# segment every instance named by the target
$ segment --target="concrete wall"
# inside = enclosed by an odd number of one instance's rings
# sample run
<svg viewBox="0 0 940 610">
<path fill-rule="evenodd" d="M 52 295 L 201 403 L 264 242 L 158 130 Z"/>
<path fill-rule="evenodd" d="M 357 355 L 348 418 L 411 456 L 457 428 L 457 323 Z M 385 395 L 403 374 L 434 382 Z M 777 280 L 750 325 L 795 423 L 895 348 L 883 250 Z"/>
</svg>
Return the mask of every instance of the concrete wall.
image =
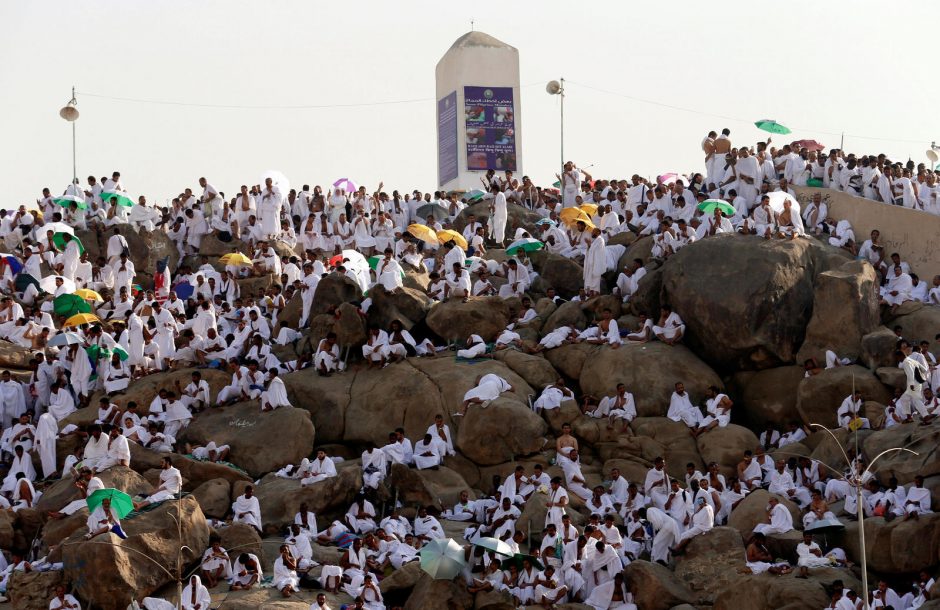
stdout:
<svg viewBox="0 0 940 610">
<path fill-rule="evenodd" d="M 456 90 L 457 108 L 457 157 L 458 173 L 457 178 L 439 186 L 445 190 L 466 190 L 481 188 L 480 177 L 485 176 L 485 171 L 467 170 L 467 161 L 464 86 L 509 87 L 513 88 L 514 123 L 516 150 L 516 176 L 521 181 L 524 171 L 522 148 L 522 105 L 520 84 L 519 54 L 517 49 L 477 30 L 461 36 L 440 60 L 436 67 L 436 99 L 440 100 Z M 437 123 L 437 112 L 435 103 L 435 126 Z"/>
<path fill-rule="evenodd" d="M 838 220 L 845 219 L 850 222 L 860 246 L 873 229 L 879 229 L 888 254 L 898 252 L 903 260 L 909 263 L 913 271 L 929 284 L 934 275 L 940 275 L 940 216 L 852 196 L 825 188 L 795 187 L 801 205 L 811 199 L 814 193 L 819 192 L 828 204 L 828 215 Z"/>
</svg>

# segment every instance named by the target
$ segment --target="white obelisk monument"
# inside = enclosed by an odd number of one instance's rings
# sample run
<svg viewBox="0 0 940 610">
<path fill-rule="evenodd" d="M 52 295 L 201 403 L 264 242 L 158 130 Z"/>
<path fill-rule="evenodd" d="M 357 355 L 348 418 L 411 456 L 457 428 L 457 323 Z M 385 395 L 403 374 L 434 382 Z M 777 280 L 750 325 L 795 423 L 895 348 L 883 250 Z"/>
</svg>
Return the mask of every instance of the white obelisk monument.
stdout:
<svg viewBox="0 0 940 610">
<path fill-rule="evenodd" d="M 482 188 L 481 178 L 489 168 L 501 176 L 510 169 L 521 182 L 522 170 L 519 50 L 482 32 L 471 31 L 458 38 L 440 60 L 436 68 L 436 107 L 438 146 L 438 187 L 443 190 L 467 190 Z"/>
</svg>

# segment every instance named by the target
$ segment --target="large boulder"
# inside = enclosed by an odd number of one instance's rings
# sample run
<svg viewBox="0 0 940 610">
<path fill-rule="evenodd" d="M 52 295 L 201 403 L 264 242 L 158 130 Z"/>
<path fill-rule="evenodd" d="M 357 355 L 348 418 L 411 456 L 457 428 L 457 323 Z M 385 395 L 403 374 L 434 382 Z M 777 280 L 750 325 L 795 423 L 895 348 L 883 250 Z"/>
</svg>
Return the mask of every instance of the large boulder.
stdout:
<svg viewBox="0 0 940 610">
<path fill-rule="evenodd" d="M 940 422 L 935 421 L 928 426 L 919 425 L 915 423 L 900 425 L 870 433 L 862 442 L 863 453 L 871 459 L 885 451 L 896 448 L 904 448 L 917 453 L 901 452 L 888 453 L 880 458 L 875 471 L 885 485 L 889 477 L 895 476 L 901 484 L 907 484 L 913 481 L 914 476 L 919 474 L 925 477 L 940 475 L 940 456 L 937 451 L 937 438 L 940 433 Z"/>
<path fill-rule="evenodd" d="M 0 343 L 0 368 L 5 369 L 28 369 L 33 353 L 31 349 L 25 348 L 13 343 L 4 341 Z"/>
<path fill-rule="evenodd" d="M 740 532 L 730 527 L 716 527 L 704 534 L 694 537 L 686 548 L 684 554 L 676 558 L 675 575 L 693 591 L 704 591 L 709 602 L 720 590 L 740 577 L 738 570 L 744 565 L 745 549 Z"/>
<path fill-rule="evenodd" d="M 732 413 L 733 420 L 757 430 L 762 430 L 770 423 L 779 429 L 784 429 L 788 423 L 799 419 L 797 404 L 798 388 L 804 377 L 804 369 L 799 366 L 786 366 L 758 371 L 744 371 L 733 375 L 729 384 L 735 403 Z"/>
<path fill-rule="evenodd" d="M 222 528 L 217 533 L 221 539 L 221 546 L 226 549 L 232 559 L 243 553 L 252 553 L 258 556 L 264 565 L 266 558 L 264 555 L 262 540 L 255 528 L 249 525 L 241 523 L 234 523 Z"/>
<path fill-rule="evenodd" d="M 229 511 L 231 503 L 231 489 L 232 485 L 229 481 L 220 478 L 211 480 L 204 483 L 198 487 L 193 491 L 193 495 L 197 499 L 204 514 L 208 517 L 218 519 L 223 519 Z"/>
<path fill-rule="evenodd" d="M 531 257 L 534 268 L 549 287 L 555 288 L 557 294 L 563 298 L 570 298 L 578 294 L 580 288 L 584 288 L 583 267 L 570 258 L 543 250 L 532 253 Z"/>
<path fill-rule="evenodd" d="M 176 579 L 172 575 L 197 561 L 208 544 L 209 527 L 195 497 L 186 497 L 181 500 L 165 502 L 154 509 L 121 523 L 128 539 L 122 540 L 110 533 L 91 541 L 81 542 L 81 532 L 74 533 L 63 546 L 64 576 L 72 585 L 80 598 L 103 610 L 123 610 L 133 599 L 148 595 Z"/>
<path fill-rule="evenodd" d="M 317 515 L 345 513 L 362 485 L 361 469 L 358 464 L 351 463 L 340 466 L 337 470 L 337 475 L 309 486 L 301 486 L 299 480 L 282 478 L 271 475 L 266 476 L 256 490 L 262 513 L 262 521 L 266 529 L 279 531 L 288 524 L 292 523 L 301 503 L 306 502 L 310 511 Z"/>
<path fill-rule="evenodd" d="M 521 377 L 534 389 L 540 390 L 555 382 L 558 377 L 558 373 L 544 357 L 525 353 L 514 349 L 497 351 L 494 358 L 504 363 L 514 372 Z"/>
<path fill-rule="evenodd" d="M 487 342 L 493 341 L 509 322 L 510 310 L 506 302 L 501 297 L 471 297 L 467 302 L 457 299 L 437 303 L 430 310 L 426 318 L 426 322 L 429 328 L 446 341 L 465 341 L 472 334 L 478 334 Z"/>
<path fill-rule="evenodd" d="M 477 465 L 491 465 L 506 462 L 517 456 L 529 455 L 539 451 L 548 444 L 545 436 L 548 425 L 524 403 L 510 398 L 500 397 L 489 404 L 485 410 L 477 406 L 472 407 L 458 425 L 455 443 L 458 450 Z"/>
<path fill-rule="evenodd" d="M 200 256 L 216 257 L 220 257 L 233 252 L 241 252 L 243 253 L 248 251 L 247 245 L 240 239 L 233 239 L 228 242 L 224 242 L 219 239 L 217 234 L 214 232 L 203 236 L 200 245 L 199 252 Z"/>
<path fill-rule="evenodd" d="M 670 346 L 661 342 L 655 341 L 647 344 L 626 344 L 616 350 L 608 346 L 581 344 L 564 346 L 545 352 L 548 360 L 560 371 L 572 379 L 578 379 L 582 392 L 598 397 L 615 394 L 617 383 L 625 383 L 629 392 L 633 392 L 639 416 L 665 416 L 676 382 L 683 382 L 694 403 L 701 403 L 704 399 L 706 387 L 713 385 L 722 387 L 722 381 L 714 371 L 687 348 L 681 345 Z"/>
<path fill-rule="evenodd" d="M 730 424 L 725 427 L 716 427 L 697 437 L 696 441 L 701 458 L 706 465 L 712 462 L 716 462 L 726 477 L 736 476 L 736 467 L 745 450 L 753 450 L 759 443 L 758 437 L 749 429 L 735 424 Z"/>
<path fill-rule="evenodd" d="M 369 290 L 369 297 L 373 300 L 368 312 L 368 319 L 370 323 L 378 324 L 382 329 L 388 329 L 392 321 L 398 320 L 407 331 L 424 319 L 431 307 L 432 302 L 425 292 L 405 287 L 389 293 L 381 284 L 377 284 Z"/>
<path fill-rule="evenodd" d="M 740 575 L 732 582 L 727 584 L 714 600 L 714 610 L 767 609 L 782 610 L 815 610 L 826 607 L 830 600 L 825 588 L 836 579 L 842 579 L 846 586 L 858 590 L 857 582 L 848 570 L 822 569 L 813 569 L 810 579 L 798 579 L 792 575 L 779 577 L 765 573 L 758 575 Z"/>
<path fill-rule="evenodd" d="M 868 368 L 874 370 L 880 367 L 896 366 L 897 362 L 895 354 L 899 337 L 887 327 L 881 326 L 862 337 L 861 346 L 861 353 L 859 362 Z"/>
<path fill-rule="evenodd" d="M 257 402 L 241 403 L 221 409 L 210 409 L 202 413 L 179 434 L 179 441 L 202 445 L 212 442 L 230 445 L 229 461 L 255 476 L 274 471 L 287 464 L 296 464 L 312 453 L 315 433 L 309 412 L 302 408 L 281 407 L 271 412 L 261 412 Z"/>
<path fill-rule="evenodd" d="M 447 506 L 451 506 L 458 502 L 461 491 L 470 491 L 467 483 L 460 474 L 449 468 L 441 466 L 436 469 L 427 469 L 419 470 L 411 468 L 403 464 L 393 464 L 389 474 L 389 484 L 399 491 L 399 500 L 404 505 L 438 506 L 441 501 Z M 471 491 L 471 500 L 473 495 Z"/>
<path fill-rule="evenodd" d="M 332 313 L 340 304 L 362 300 L 362 291 L 358 284 L 347 276 L 336 273 L 331 273 L 320 280 L 316 288 L 313 302 L 311 306 L 311 315 L 326 313 Z"/>
<path fill-rule="evenodd" d="M 685 603 L 695 604 L 698 600 L 696 595 L 667 568 L 658 564 L 645 561 L 633 561 L 625 568 L 624 573 L 635 602 L 638 607 L 647 610 L 669 610 L 678 605 Z"/>
<path fill-rule="evenodd" d="M 316 431 L 316 438 L 319 443 L 341 442 L 344 438 L 345 420 L 346 409 L 351 399 L 351 390 L 360 371 L 350 371 L 328 377 L 320 377 L 312 367 L 282 376 L 292 405 L 310 411 Z M 310 398 L 316 396 L 316 401 Z"/>
<path fill-rule="evenodd" d="M 879 573 L 900 575 L 915 573 L 927 566 L 935 565 L 940 548 L 940 513 L 922 515 L 917 519 L 907 520 L 897 519 L 889 523 L 880 517 L 868 518 L 864 519 L 865 533 L 865 543 L 869 570 Z M 847 523 L 845 530 L 832 542 L 845 550 L 849 559 L 856 562 L 861 560 L 858 525 L 857 521 Z"/>
<path fill-rule="evenodd" d="M 666 470 L 669 475 L 683 482 L 688 462 L 694 464 L 700 471 L 705 465 L 699 452 L 696 442 L 691 435 L 688 427 L 683 422 L 676 422 L 664 417 L 639 417 L 630 424 L 635 436 L 622 439 L 624 445 L 636 447 L 631 453 L 651 463 L 658 457 L 663 457 L 666 463 Z"/>
<path fill-rule="evenodd" d="M 842 258 L 831 258 L 831 250 L 813 240 L 766 240 L 758 237 L 727 235 L 695 242 L 668 259 L 663 266 L 663 291 L 667 300 L 686 323 L 685 342 L 714 367 L 723 371 L 738 369 L 761 369 L 793 363 L 805 336 L 806 320 L 811 316 L 814 300 L 814 277 Z"/>
<path fill-rule="evenodd" d="M 908 302 L 898 310 L 899 315 L 887 322 L 888 327 L 900 326 L 902 335 L 906 339 L 916 341 L 926 340 L 930 342 L 931 351 L 935 351 L 938 346 L 934 338 L 940 328 L 940 308 L 926 305 L 918 302 Z"/>
<path fill-rule="evenodd" d="M 806 328 L 805 340 L 797 355 L 798 363 L 813 356 L 819 362 L 825 362 L 825 350 L 833 350 L 841 357 L 856 359 L 863 354 L 862 338 L 880 326 L 878 279 L 874 269 L 867 261 L 848 261 L 838 268 L 820 273 L 816 278 L 812 316 Z"/>
<path fill-rule="evenodd" d="M 12 571 L 7 588 L 7 595 L 10 599 L 13 610 L 45 610 L 50 607 L 50 602 L 55 587 L 62 583 L 63 573 L 58 570 L 42 572 L 33 571 L 29 572 Z"/>
<path fill-rule="evenodd" d="M 575 329 L 582 330 L 586 328 L 588 324 L 588 318 L 583 307 L 583 303 L 576 301 L 569 301 L 558 306 L 547 316 L 546 320 L 541 329 L 543 335 L 563 326 L 567 326 Z"/>
<path fill-rule="evenodd" d="M 862 392 L 864 399 L 886 404 L 894 394 L 869 370 L 856 364 L 823 370 L 819 374 L 802 379 L 799 386 L 797 408 L 804 422 L 809 423 L 818 423 L 828 427 L 837 427 L 836 411 L 844 399 L 852 393 L 853 389 Z"/>
<path fill-rule="evenodd" d="M 411 358 L 383 369 L 368 369 L 357 371 L 350 385 L 344 439 L 348 442 L 373 442 L 380 447 L 387 442 L 388 433 L 398 427 L 403 427 L 408 435 L 414 438 L 421 436 L 434 421 L 435 415 L 441 414 L 450 427 L 456 444 L 460 445 L 456 425 L 467 426 L 467 421 L 458 421 L 451 414 L 459 410 L 465 393 L 476 385 L 478 377 L 492 372 L 504 378 L 515 388 L 515 392 L 506 394 L 487 408 L 486 416 L 479 419 L 493 421 L 496 406 L 507 402 L 523 407 L 522 401 L 534 391 L 527 383 L 504 364 L 496 361 L 488 361 L 475 364 L 456 362 L 450 357 Z M 519 415 L 518 421 L 500 430 L 492 447 L 483 447 L 477 440 L 466 447 L 465 455 L 473 461 L 476 454 L 497 451 L 504 446 L 497 440 L 517 429 L 526 433 L 544 432 L 544 423 L 529 410 Z M 509 460 L 510 456 L 484 463 L 499 463 Z M 473 410 L 480 411 L 480 407 L 472 407 L 468 419 L 474 418 Z M 529 447 L 532 439 L 527 439 L 522 446 Z M 380 410 L 374 407 L 378 404 L 384 405 Z M 472 426 L 488 425 L 481 422 Z M 351 427 L 348 422 L 357 422 Z"/>
<path fill-rule="evenodd" d="M 404 610 L 465 610 L 473 606 L 473 598 L 462 581 L 452 580 L 437 580 L 422 572 L 404 606 Z"/>
</svg>

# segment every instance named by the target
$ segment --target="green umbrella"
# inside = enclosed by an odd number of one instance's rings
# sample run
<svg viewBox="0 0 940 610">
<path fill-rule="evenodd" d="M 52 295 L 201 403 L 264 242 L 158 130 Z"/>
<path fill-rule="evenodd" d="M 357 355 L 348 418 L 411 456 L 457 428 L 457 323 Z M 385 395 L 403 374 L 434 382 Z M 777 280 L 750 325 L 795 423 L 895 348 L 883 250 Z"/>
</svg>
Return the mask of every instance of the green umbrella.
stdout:
<svg viewBox="0 0 940 610">
<path fill-rule="evenodd" d="M 435 539 L 428 542 L 420 551 L 420 568 L 435 579 L 450 580 L 457 576 L 466 565 L 464 549 L 450 537 L 445 539 Z"/>
<path fill-rule="evenodd" d="M 64 294 L 55 298 L 53 304 L 55 314 L 66 317 L 70 317 L 79 313 L 91 313 L 91 307 L 87 301 L 79 296 L 74 294 Z"/>
<path fill-rule="evenodd" d="M 516 565 L 517 569 L 521 571 L 523 568 L 523 560 L 528 559 L 534 568 L 540 570 L 544 569 L 543 565 L 538 560 L 538 559 L 530 555 L 517 553 L 512 557 L 504 558 L 500 558 L 502 567 L 507 570 L 510 565 Z"/>
<path fill-rule="evenodd" d="M 540 250 L 544 248 L 544 243 L 538 240 L 531 238 L 522 238 L 512 243 L 506 250 L 506 254 L 510 255 L 514 255 L 520 251 L 528 252 L 532 252 Z"/>
<path fill-rule="evenodd" d="M 790 129 L 780 124 L 773 120 L 765 119 L 763 120 L 755 121 L 755 126 L 762 130 L 772 133 L 781 134 L 787 134 L 792 133 Z"/>
<path fill-rule="evenodd" d="M 110 499 L 112 508 L 119 519 L 126 517 L 134 508 L 132 498 L 127 494 L 117 489 L 109 488 L 106 488 L 97 490 L 87 497 L 86 501 L 90 512 L 93 512 L 101 504 L 104 499 Z"/>
<path fill-rule="evenodd" d="M 100 194 L 101 200 L 105 202 L 114 200 L 117 205 L 125 207 L 134 207 L 134 202 L 123 193 L 109 192 L 104 192 Z"/>
<path fill-rule="evenodd" d="M 53 244 L 61 250 L 65 250 L 66 244 L 64 237 L 67 234 L 63 232 L 54 233 L 52 238 Z M 77 242 L 80 254 L 85 252 L 85 248 L 80 239 L 72 235 L 72 240 Z"/>
<path fill-rule="evenodd" d="M 718 199 L 708 199 L 698 204 L 697 208 L 706 214 L 713 214 L 716 208 L 720 209 L 722 213 L 730 216 L 734 215 L 736 211 L 734 207 L 726 201 Z"/>
<path fill-rule="evenodd" d="M 77 197 L 69 195 L 70 196 L 64 196 L 59 198 L 53 199 L 54 203 L 59 206 L 64 208 L 68 208 L 72 203 L 75 203 L 78 209 L 82 209 L 83 210 L 88 208 L 88 206 L 84 199 L 80 199 Z"/>
</svg>

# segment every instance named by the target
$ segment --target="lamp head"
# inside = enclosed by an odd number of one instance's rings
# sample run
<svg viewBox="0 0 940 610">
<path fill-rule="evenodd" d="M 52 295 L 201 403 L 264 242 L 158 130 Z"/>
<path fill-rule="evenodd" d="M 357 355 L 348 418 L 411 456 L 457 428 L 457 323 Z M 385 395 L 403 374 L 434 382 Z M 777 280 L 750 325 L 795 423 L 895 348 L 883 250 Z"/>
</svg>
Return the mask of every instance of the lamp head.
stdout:
<svg viewBox="0 0 940 610">
<path fill-rule="evenodd" d="M 60 117 L 69 122 L 75 122 L 79 117 L 79 112 L 77 109 L 77 100 L 73 97 L 66 106 L 60 109 L 59 113 Z"/>
<path fill-rule="evenodd" d="M 562 91 L 560 83 L 555 80 L 553 80 L 546 84 L 546 92 L 552 95 L 558 94 Z"/>
</svg>

